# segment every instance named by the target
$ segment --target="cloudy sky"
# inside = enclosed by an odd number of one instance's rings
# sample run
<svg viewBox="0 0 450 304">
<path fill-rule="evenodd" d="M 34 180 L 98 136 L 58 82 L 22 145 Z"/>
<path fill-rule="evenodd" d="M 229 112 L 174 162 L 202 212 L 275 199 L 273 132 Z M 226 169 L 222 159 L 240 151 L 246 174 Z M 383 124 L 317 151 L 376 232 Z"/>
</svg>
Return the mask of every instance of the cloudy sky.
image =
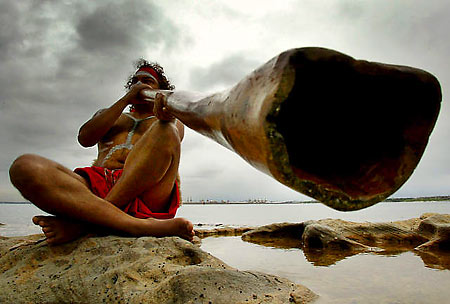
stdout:
<svg viewBox="0 0 450 304">
<path fill-rule="evenodd" d="M 331 48 L 360 59 L 418 67 L 434 74 L 440 81 L 443 92 L 443 103 L 439 119 L 422 160 L 412 177 L 394 196 L 449 195 L 450 177 L 450 110 L 445 93 L 450 84 L 449 54 L 450 2 L 445 0 L 414 0 L 404 1 L 382 0 L 325 0 L 279 1 L 245 0 L 153 1 L 149 0 L 85 1 L 30 0 L 26 1 L 2 0 L 0 7 L 0 201 L 24 201 L 9 182 L 8 169 L 14 158 L 25 153 L 36 153 L 59 162 L 69 168 L 89 165 L 96 156 L 96 148 L 83 149 L 76 141 L 77 129 L 100 108 L 107 107 L 125 94 L 123 84 L 133 69 L 132 64 L 139 57 L 159 62 L 178 89 L 212 92 L 230 87 L 256 68 L 283 51 L 294 47 L 317 46 Z M 309 198 L 291 190 L 252 168 L 236 155 L 208 139 L 188 129 L 182 147 L 181 174 L 184 199 L 245 200 L 255 198 L 277 201 L 288 200 L 305 200 Z"/>
</svg>

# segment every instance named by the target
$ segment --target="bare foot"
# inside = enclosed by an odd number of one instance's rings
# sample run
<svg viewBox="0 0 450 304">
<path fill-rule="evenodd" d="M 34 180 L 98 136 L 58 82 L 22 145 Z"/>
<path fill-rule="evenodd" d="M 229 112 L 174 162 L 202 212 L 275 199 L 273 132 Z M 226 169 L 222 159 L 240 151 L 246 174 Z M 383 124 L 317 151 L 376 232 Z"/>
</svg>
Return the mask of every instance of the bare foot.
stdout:
<svg viewBox="0 0 450 304">
<path fill-rule="evenodd" d="M 41 226 L 43 232 L 47 238 L 47 243 L 54 245 L 69 242 L 78 238 L 87 233 L 81 222 L 74 222 L 53 216 L 36 216 L 32 218 L 34 224 Z M 131 235 L 142 236 L 154 236 L 158 237 L 171 236 L 178 236 L 189 241 L 193 241 L 194 233 L 193 224 L 189 221 L 183 218 L 177 218 L 162 220 L 151 218 L 138 220 L 142 222 L 138 230 L 134 231 Z"/>
<path fill-rule="evenodd" d="M 194 234 L 193 224 L 189 221 L 183 218 L 176 218 L 163 220 L 151 218 L 142 220 L 144 224 L 141 230 L 136 233 L 137 235 L 144 236 L 154 236 L 158 237 L 171 236 L 178 236 L 189 241 L 192 241 L 195 233 Z"/>
<path fill-rule="evenodd" d="M 74 222 L 53 216 L 35 216 L 32 220 L 34 224 L 39 225 L 41 228 L 47 239 L 47 243 L 52 244 L 52 245 L 65 243 L 69 242 L 78 238 L 86 233 L 82 226 L 82 223 Z"/>
</svg>

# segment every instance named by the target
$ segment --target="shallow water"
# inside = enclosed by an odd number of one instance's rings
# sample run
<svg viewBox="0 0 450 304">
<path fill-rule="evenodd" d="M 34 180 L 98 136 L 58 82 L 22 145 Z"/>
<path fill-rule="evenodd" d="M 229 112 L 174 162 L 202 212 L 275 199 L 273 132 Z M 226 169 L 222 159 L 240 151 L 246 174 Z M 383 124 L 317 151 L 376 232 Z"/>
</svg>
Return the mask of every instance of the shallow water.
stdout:
<svg viewBox="0 0 450 304">
<path fill-rule="evenodd" d="M 406 202 L 402 203 L 380 203 L 365 209 L 349 212 L 345 212 L 337 211 L 319 203 L 303 204 L 259 204 L 254 205 L 250 204 L 218 205 L 183 205 L 176 216 L 186 217 L 195 223 L 212 224 L 216 224 L 221 223 L 225 225 L 242 226 L 259 226 L 279 222 L 301 222 L 309 220 L 317 220 L 327 218 L 344 219 L 342 220 L 361 222 L 367 221 L 374 222 L 381 222 L 403 220 L 418 217 L 424 213 L 430 212 L 441 213 L 450 213 L 450 202 Z"/>
<path fill-rule="evenodd" d="M 202 248 L 222 260 L 229 265 L 242 270 L 254 270 L 284 277 L 307 287 L 320 296 L 316 303 L 447 303 L 450 296 L 450 270 L 438 270 L 426 267 L 420 257 L 411 252 L 406 252 L 396 255 L 386 256 L 371 254 L 361 254 L 349 257 L 327 267 L 315 266 L 307 260 L 301 249 L 282 249 L 266 247 L 245 242 L 238 237 L 210 237 L 203 240 Z"/>
<path fill-rule="evenodd" d="M 41 231 L 38 226 L 34 225 L 31 220 L 34 215 L 46 215 L 47 213 L 43 212 L 33 205 L 29 204 L 0 204 L 0 223 L 5 224 L 5 225 L 0 226 L 0 236 L 18 236 L 41 233 Z"/>
<path fill-rule="evenodd" d="M 309 262 L 301 249 L 282 249 L 258 245 L 242 241 L 240 237 L 210 237 L 203 240 L 202 248 L 232 266 L 241 270 L 254 270 L 281 276 L 308 287 L 321 297 L 316 303 L 447 303 L 450 296 L 450 270 L 440 266 L 433 257 L 425 263 L 419 255 L 411 251 L 387 255 L 375 254 L 360 254 L 348 257 L 328 266 L 316 266 Z M 257 226 L 279 222 L 298 222 L 328 218 L 337 218 L 358 222 L 383 222 L 401 220 L 417 217 L 426 212 L 450 213 L 450 202 L 416 202 L 412 203 L 380 203 L 372 207 L 353 212 L 339 212 L 320 204 L 246 205 L 184 205 L 177 214 L 190 219 L 193 223 L 212 226 L 219 224 L 238 226 Z M 32 234 L 40 232 L 39 228 L 33 225 L 30 220 L 33 215 L 45 214 L 32 205 L 22 205 L 0 204 L 0 223 L 7 224 L 0 227 L 0 235 L 7 236 Z"/>
</svg>

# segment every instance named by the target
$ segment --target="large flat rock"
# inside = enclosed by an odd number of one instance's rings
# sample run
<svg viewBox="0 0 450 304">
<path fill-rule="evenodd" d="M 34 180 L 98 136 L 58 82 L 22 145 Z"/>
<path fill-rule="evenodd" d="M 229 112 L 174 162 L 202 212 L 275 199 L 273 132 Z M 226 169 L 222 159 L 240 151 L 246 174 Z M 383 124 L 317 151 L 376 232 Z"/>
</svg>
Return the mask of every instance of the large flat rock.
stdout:
<svg viewBox="0 0 450 304">
<path fill-rule="evenodd" d="M 42 241 L 42 234 L 24 237 L 2 238 L 0 244 L 0 303 L 182 303 L 307 303 L 316 298 L 315 294 L 305 287 L 276 276 L 256 272 L 236 270 L 191 243 L 176 237 L 157 238 L 149 237 L 133 238 L 113 236 L 84 238 L 64 245 L 50 246 Z"/>
</svg>

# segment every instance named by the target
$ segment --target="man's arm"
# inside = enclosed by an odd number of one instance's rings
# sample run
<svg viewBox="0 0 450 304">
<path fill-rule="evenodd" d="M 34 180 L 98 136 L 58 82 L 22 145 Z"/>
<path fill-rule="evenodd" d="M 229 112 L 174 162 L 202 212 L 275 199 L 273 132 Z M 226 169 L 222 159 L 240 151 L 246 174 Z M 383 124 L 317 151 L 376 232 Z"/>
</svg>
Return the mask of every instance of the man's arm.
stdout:
<svg viewBox="0 0 450 304">
<path fill-rule="evenodd" d="M 93 146 L 98 143 L 103 136 L 107 133 L 114 124 L 128 104 L 125 100 L 121 99 L 108 108 L 99 110 L 91 119 L 81 126 L 78 136 L 78 142 L 84 147 L 89 147 Z"/>
<path fill-rule="evenodd" d="M 120 116 L 125 108 L 130 104 L 142 103 L 142 99 L 138 97 L 141 90 L 151 88 L 147 85 L 143 84 L 139 84 L 132 87 L 132 88 L 126 95 L 116 102 L 110 107 L 106 109 L 99 110 L 91 119 L 81 126 L 78 136 L 78 140 L 81 145 L 85 147 L 91 147 L 98 143 L 101 139 L 111 128 Z"/>
</svg>

